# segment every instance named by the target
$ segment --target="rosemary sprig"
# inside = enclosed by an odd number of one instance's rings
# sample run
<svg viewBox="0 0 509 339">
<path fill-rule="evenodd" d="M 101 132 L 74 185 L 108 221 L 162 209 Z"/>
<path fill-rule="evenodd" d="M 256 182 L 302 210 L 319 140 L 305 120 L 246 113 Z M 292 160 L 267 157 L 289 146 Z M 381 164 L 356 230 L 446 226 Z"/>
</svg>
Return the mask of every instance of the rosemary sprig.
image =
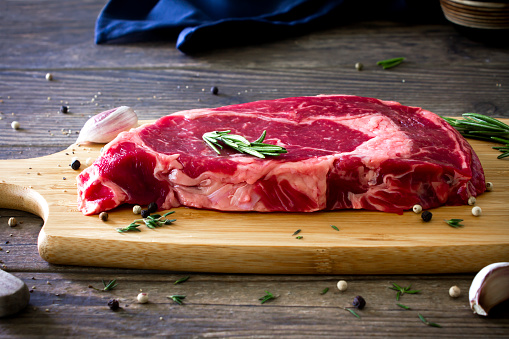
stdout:
<svg viewBox="0 0 509 339">
<path fill-rule="evenodd" d="M 184 304 L 183 303 L 183 299 L 187 298 L 186 297 L 186 295 L 172 295 L 167 297 L 171 299 L 175 302 L 180 305 Z"/>
<path fill-rule="evenodd" d="M 402 63 L 405 59 L 404 57 L 396 57 L 398 58 L 394 58 L 378 61 L 377 64 L 378 65 L 383 67 L 383 69 L 387 69 L 392 68 Z"/>
<path fill-rule="evenodd" d="M 420 292 L 420 290 L 410 290 L 411 286 L 411 283 L 408 287 L 404 287 L 404 288 L 395 283 L 391 283 L 393 284 L 393 287 L 389 287 L 389 289 L 391 289 L 397 291 L 396 298 L 399 302 L 400 296 L 406 293 L 407 294 L 415 294 Z"/>
<path fill-rule="evenodd" d="M 432 327 L 436 327 L 441 328 L 442 326 L 438 324 L 431 322 L 427 321 L 419 312 L 418 316 L 421 321 L 425 324 Z"/>
<path fill-rule="evenodd" d="M 464 113 L 462 115 L 463 119 L 458 119 L 445 117 L 441 117 L 457 130 L 465 137 L 470 138 L 495 142 L 503 144 L 505 146 L 497 147 L 492 148 L 503 152 L 496 158 L 501 159 L 509 156 L 509 126 L 501 121 L 491 117 L 476 113 Z"/>
<path fill-rule="evenodd" d="M 353 309 L 345 307 L 344 309 L 348 311 L 352 314 L 358 318 L 361 318 L 360 315 L 357 314 Z"/>
<path fill-rule="evenodd" d="M 262 297 L 261 297 L 258 299 L 262 302 L 260 303 L 263 304 L 268 301 L 272 299 L 274 299 L 276 298 L 273 294 L 268 291 L 265 291 L 266 294 Z"/>
<path fill-rule="evenodd" d="M 172 224 L 177 219 L 167 219 L 166 217 L 171 214 L 175 213 L 175 211 L 171 211 L 162 215 L 162 216 L 158 214 L 154 214 L 150 215 L 146 218 L 134 220 L 131 224 L 126 227 L 122 228 L 116 228 L 117 232 L 122 233 L 132 231 L 136 231 L 141 232 L 138 228 L 140 225 L 145 224 L 148 228 L 152 229 L 166 225 Z"/>
<path fill-rule="evenodd" d="M 283 147 L 275 145 L 263 143 L 267 132 L 264 130 L 259 138 L 255 142 L 250 142 L 244 137 L 239 135 L 231 134 L 229 129 L 225 131 L 215 131 L 204 133 L 202 138 L 206 144 L 218 154 L 220 154 L 219 149 L 223 149 L 223 146 L 219 143 L 221 142 L 239 152 L 249 154 L 259 158 L 265 158 L 265 156 L 277 156 L 283 153 L 287 153 L 287 150 Z"/>
<path fill-rule="evenodd" d="M 175 281 L 174 283 L 175 285 L 178 284 L 182 283 L 186 281 L 190 278 L 190 276 L 186 276 L 186 277 L 181 278 Z"/>
<path fill-rule="evenodd" d="M 411 308 L 408 306 L 398 303 L 396 305 L 406 310 L 410 310 Z"/>
<path fill-rule="evenodd" d="M 452 219 L 448 220 L 444 220 L 448 225 L 454 228 L 458 228 L 464 226 L 464 225 L 459 223 L 463 221 L 463 219 Z"/>
<path fill-rule="evenodd" d="M 339 228 L 338 227 L 334 225 L 330 225 L 334 230 L 339 231 Z"/>
<path fill-rule="evenodd" d="M 114 289 L 118 284 L 116 283 L 116 279 L 114 279 L 110 281 L 107 283 L 102 278 L 103 288 L 104 289 L 100 289 L 93 287 L 95 286 L 89 285 L 89 288 L 92 288 L 98 291 L 108 291 Z"/>
<path fill-rule="evenodd" d="M 320 293 L 322 295 L 326 294 L 329 290 L 329 288 L 327 287 L 323 289 Z"/>
</svg>

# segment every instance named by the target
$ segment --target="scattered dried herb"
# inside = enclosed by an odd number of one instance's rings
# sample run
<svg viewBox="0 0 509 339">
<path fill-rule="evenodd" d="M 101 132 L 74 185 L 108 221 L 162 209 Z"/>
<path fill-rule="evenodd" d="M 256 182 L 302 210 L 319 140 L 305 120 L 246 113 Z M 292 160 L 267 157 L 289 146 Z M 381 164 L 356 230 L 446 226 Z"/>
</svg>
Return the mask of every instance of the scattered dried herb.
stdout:
<svg viewBox="0 0 509 339">
<path fill-rule="evenodd" d="M 148 228 L 152 229 L 166 225 L 172 224 L 177 219 L 167 219 L 166 217 L 171 214 L 175 213 L 175 211 L 171 211 L 161 215 L 157 214 L 149 215 L 145 218 L 136 220 L 126 227 L 122 228 L 116 228 L 117 232 L 122 233 L 132 231 L 141 231 L 137 228 L 144 223 Z"/>
<path fill-rule="evenodd" d="M 402 63 L 405 59 L 404 57 L 396 57 L 398 58 L 394 58 L 378 61 L 377 64 L 378 65 L 383 67 L 383 69 L 387 69 L 392 68 Z"/>
<path fill-rule="evenodd" d="M 299 240 L 303 238 L 303 236 L 297 236 L 296 239 L 300 239 Z"/>
<path fill-rule="evenodd" d="M 352 314 L 358 318 L 361 318 L 360 315 L 357 314 L 353 309 L 349 308 L 343 308 L 348 311 Z"/>
<path fill-rule="evenodd" d="M 393 287 L 389 287 L 389 289 L 391 289 L 397 291 L 396 298 L 396 300 L 400 301 L 399 300 L 401 295 L 406 294 L 415 294 L 420 292 L 420 290 L 410 290 L 411 286 L 411 284 L 407 287 L 404 288 L 395 283 L 391 283 L 393 284 Z"/>
<path fill-rule="evenodd" d="M 171 299 L 175 302 L 180 305 L 184 304 L 183 303 L 183 299 L 187 298 L 186 297 L 185 295 L 172 295 L 167 297 Z"/>
<path fill-rule="evenodd" d="M 448 225 L 454 228 L 458 228 L 464 226 L 464 225 L 459 223 L 463 221 L 463 219 L 452 219 L 448 220 L 444 220 Z"/>
<path fill-rule="evenodd" d="M 334 230 L 339 231 L 339 228 L 338 227 L 334 225 L 330 225 Z"/>
<path fill-rule="evenodd" d="M 421 314 L 418 314 L 419 319 L 425 324 L 432 327 L 436 327 L 441 328 L 442 326 L 438 324 L 431 322 L 427 321 Z"/>
<path fill-rule="evenodd" d="M 178 284 L 182 283 L 186 281 L 191 277 L 189 276 L 185 276 L 187 277 L 181 278 L 179 279 L 174 282 L 175 285 Z"/>
<path fill-rule="evenodd" d="M 295 236 L 301 232 L 301 229 L 299 229 L 295 231 L 292 235 L 293 236 Z"/>
<path fill-rule="evenodd" d="M 268 291 L 265 291 L 266 294 L 264 296 L 259 298 L 259 299 L 261 302 L 261 304 L 263 304 L 268 301 L 276 298 L 273 294 Z"/>
</svg>

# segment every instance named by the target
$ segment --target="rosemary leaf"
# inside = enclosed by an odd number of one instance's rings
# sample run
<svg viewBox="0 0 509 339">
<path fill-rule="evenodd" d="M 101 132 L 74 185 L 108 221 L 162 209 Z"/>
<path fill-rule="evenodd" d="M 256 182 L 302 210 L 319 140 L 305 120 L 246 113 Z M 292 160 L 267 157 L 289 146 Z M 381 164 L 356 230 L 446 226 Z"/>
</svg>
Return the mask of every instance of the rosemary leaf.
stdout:
<svg viewBox="0 0 509 339">
<path fill-rule="evenodd" d="M 275 296 L 271 293 L 269 291 L 265 291 L 266 294 L 262 297 L 261 297 L 258 299 L 262 302 L 260 303 L 263 304 L 268 301 L 272 299 L 275 299 Z"/>
<path fill-rule="evenodd" d="M 357 314 L 353 309 L 349 308 L 343 308 L 348 311 L 352 314 L 358 318 L 361 318 L 360 315 Z"/>
<path fill-rule="evenodd" d="M 295 231 L 292 235 L 293 236 L 295 236 L 301 232 L 301 229 L 299 229 Z"/>
<path fill-rule="evenodd" d="M 436 327 L 441 328 L 442 326 L 438 324 L 431 322 L 427 321 L 419 312 L 418 316 L 421 321 L 425 324 L 432 327 Z"/>
<path fill-rule="evenodd" d="M 458 228 L 464 226 L 464 225 L 459 223 L 463 221 L 463 219 L 452 219 L 448 220 L 444 220 L 448 225 L 454 228 Z"/>
<path fill-rule="evenodd" d="M 405 305 L 398 303 L 396 305 L 406 310 L 410 310 L 411 308 Z"/>
<path fill-rule="evenodd" d="M 329 290 L 329 288 L 327 287 L 323 289 L 320 293 L 322 295 L 326 294 Z"/>
<path fill-rule="evenodd" d="M 378 61 L 377 64 L 378 65 L 383 67 L 383 69 L 387 69 L 392 68 L 402 63 L 405 59 L 404 57 L 397 57 L 399 58 L 395 58 L 384 60 Z"/>
<path fill-rule="evenodd" d="M 108 291 L 113 289 L 118 285 L 115 278 L 107 283 L 106 284 L 104 280 L 102 280 L 103 286 L 104 286 L 103 291 Z"/>
<path fill-rule="evenodd" d="M 339 231 L 339 228 L 338 227 L 334 225 L 330 225 L 334 230 Z"/>
<path fill-rule="evenodd" d="M 185 276 L 187 277 L 181 278 L 179 279 L 174 282 L 175 285 L 178 284 L 182 283 L 186 281 L 191 277 L 189 276 Z"/>
<path fill-rule="evenodd" d="M 248 154 L 262 159 L 266 156 L 277 156 L 287 152 L 286 148 L 279 146 L 270 144 L 266 144 L 262 142 L 265 139 L 266 133 L 265 129 L 256 141 L 252 143 L 242 136 L 233 134 L 229 134 L 230 130 L 225 131 L 215 131 L 204 133 L 202 138 L 206 144 L 218 154 L 221 154 L 218 148 L 223 149 L 223 148 L 220 142 L 239 152 Z"/>
<path fill-rule="evenodd" d="M 172 295 L 167 297 L 171 299 L 175 302 L 180 305 L 184 304 L 183 303 L 183 299 L 187 298 L 186 297 L 185 295 Z"/>
</svg>

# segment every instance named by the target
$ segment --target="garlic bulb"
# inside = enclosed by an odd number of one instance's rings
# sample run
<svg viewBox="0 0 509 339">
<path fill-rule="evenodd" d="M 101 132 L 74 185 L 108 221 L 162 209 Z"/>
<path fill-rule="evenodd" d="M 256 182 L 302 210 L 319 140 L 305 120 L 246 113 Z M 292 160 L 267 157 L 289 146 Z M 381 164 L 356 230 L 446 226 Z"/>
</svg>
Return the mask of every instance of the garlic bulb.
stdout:
<svg viewBox="0 0 509 339">
<path fill-rule="evenodd" d="M 121 106 L 98 114 L 90 118 L 85 124 L 81 130 L 76 143 L 82 143 L 86 142 L 97 143 L 107 143 L 114 139 L 120 132 L 129 130 L 132 128 L 137 126 L 138 122 L 138 117 L 132 108 L 125 106 Z"/>
<path fill-rule="evenodd" d="M 484 316 L 487 316 L 490 309 L 509 298 L 509 262 L 501 262 L 488 265 L 479 271 L 472 282 L 469 292 L 470 305 L 474 313 Z"/>
</svg>

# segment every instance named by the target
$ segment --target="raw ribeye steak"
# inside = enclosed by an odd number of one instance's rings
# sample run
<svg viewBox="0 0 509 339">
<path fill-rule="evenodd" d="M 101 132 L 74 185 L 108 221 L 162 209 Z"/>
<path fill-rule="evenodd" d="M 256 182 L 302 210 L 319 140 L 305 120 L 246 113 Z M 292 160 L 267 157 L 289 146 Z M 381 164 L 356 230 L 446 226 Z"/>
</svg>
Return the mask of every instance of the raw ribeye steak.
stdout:
<svg viewBox="0 0 509 339">
<path fill-rule="evenodd" d="M 479 159 L 465 139 L 440 117 L 426 110 L 371 98 L 339 95 L 299 97 L 254 102 L 210 109 L 197 109 L 179 112 L 161 118 L 155 122 L 121 133 L 105 147 L 100 157 L 77 178 L 79 209 L 86 215 L 112 209 L 124 203 L 144 205 L 154 201 L 163 209 L 184 206 L 225 211 L 294 212 L 308 212 L 320 210 L 361 209 L 401 213 L 417 204 L 427 209 L 444 205 L 466 204 L 469 197 L 481 194 L 485 189 L 484 175 Z M 265 129 L 268 135 L 264 142 L 285 147 L 289 153 L 263 159 L 239 153 L 225 147 L 218 156 L 202 139 L 202 134 L 214 131 L 229 130 L 254 142 Z"/>
</svg>

